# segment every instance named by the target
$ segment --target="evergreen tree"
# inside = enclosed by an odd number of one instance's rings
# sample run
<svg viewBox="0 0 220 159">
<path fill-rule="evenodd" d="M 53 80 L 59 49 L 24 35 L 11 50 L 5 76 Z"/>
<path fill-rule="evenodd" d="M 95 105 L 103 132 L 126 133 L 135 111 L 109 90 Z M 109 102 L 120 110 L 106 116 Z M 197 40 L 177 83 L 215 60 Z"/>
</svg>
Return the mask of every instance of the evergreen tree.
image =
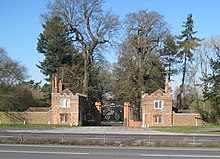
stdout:
<svg viewBox="0 0 220 159">
<path fill-rule="evenodd" d="M 62 79 L 64 87 L 68 87 L 74 93 L 81 93 L 82 89 L 82 71 L 81 67 L 83 66 L 82 55 L 76 51 L 71 40 L 69 36 L 66 32 L 67 32 L 67 26 L 65 25 L 60 17 L 55 16 L 47 21 L 43 26 L 44 30 L 39 36 L 38 40 L 37 47 L 38 52 L 43 54 L 45 58 L 38 66 L 43 74 L 47 76 L 46 81 L 52 82 L 55 75 Z M 52 88 L 51 84 L 44 84 L 42 91 L 44 92 L 45 102 L 49 104 L 50 102 L 50 95 Z"/>
<path fill-rule="evenodd" d="M 53 75 L 60 75 L 62 71 L 62 67 L 66 65 L 70 66 L 72 61 L 72 56 L 74 52 L 73 48 L 72 43 L 69 39 L 67 34 L 66 33 L 67 28 L 59 17 L 53 17 L 53 18 L 47 21 L 45 25 L 43 25 L 44 31 L 39 36 L 37 46 L 37 51 L 45 56 L 45 59 L 38 65 L 37 65 L 41 70 L 42 73 L 48 77 L 46 80 L 51 81 Z"/>
<path fill-rule="evenodd" d="M 177 97 L 178 103 L 178 105 L 176 105 L 180 108 L 183 108 L 182 98 L 184 95 L 184 88 L 186 75 L 187 69 L 187 64 L 188 60 L 190 63 L 193 59 L 193 52 L 199 45 L 200 47 L 200 42 L 203 40 L 192 36 L 198 32 L 193 30 L 194 26 L 194 22 L 192 18 L 192 14 L 189 14 L 186 21 L 182 26 L 184 27 L 184 30 L 180 33 L 182 33 L 178 38 L 179 50 L 178 55 L 183 62 L 182 67 L 183 68 L 182 73 L 182 81 L 180 87 L 180 91 Z"/>
<path fill-rule="evenodd" d="M 204 87 L 204 91 L 203 92 L 205 99 L 209 101 L 211 106 L 211 110 L 208 112 L 204 111 L 203 110 L 201 114 L 204 120 L 208 122 L 214 123 L 216 124 L 220 122 L 220 50 L 217 46 L 216 48 L 217 50 L 217 54 L 216 59 L 211 59 L 212 74 L 207 77 L 203 80 L 208 83 L 208 87 Z"/>
<path fill-rule="evenodd" d="M 176 40 L 174 36 L 168 34 L 165 38 L 164 41 L 163 47 L 160 52 L 161 59 L 165 67 L 166 71 L 168 74 L 168 79 L 171 80 L 171 75 L 177 74 L 178 70 L 177 69 L 177 64 L 180 63 L 180 60 L 177 54 L 178 54 L 178 47 L 175 40 Z"/>
</svg>

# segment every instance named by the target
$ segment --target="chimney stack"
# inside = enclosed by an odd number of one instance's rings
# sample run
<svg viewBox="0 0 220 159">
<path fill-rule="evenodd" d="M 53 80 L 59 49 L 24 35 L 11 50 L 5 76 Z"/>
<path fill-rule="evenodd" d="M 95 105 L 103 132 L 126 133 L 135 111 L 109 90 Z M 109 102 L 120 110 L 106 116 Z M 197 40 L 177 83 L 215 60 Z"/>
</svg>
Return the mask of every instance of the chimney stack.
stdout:
<svg viewBox="0 0 220 159">
<path fill-rule="evenodd" d="M 54 85 L 54 93 L 57 93 L 58 90 L 57 85 L 57 76 L 55 76 Z"/>
<path fill-rule="evenodd" d="M 170 82 L 168 78 L 168 74 L 166 77 L 165 86 L 165 93 L 171 93 L 172 91 Z"/>
<path fill-rule="evenodd" d="M 62 80 L 60 80 L 59 85 L 59 93 L 63 92 L 62 91 Z"/>
</svg>

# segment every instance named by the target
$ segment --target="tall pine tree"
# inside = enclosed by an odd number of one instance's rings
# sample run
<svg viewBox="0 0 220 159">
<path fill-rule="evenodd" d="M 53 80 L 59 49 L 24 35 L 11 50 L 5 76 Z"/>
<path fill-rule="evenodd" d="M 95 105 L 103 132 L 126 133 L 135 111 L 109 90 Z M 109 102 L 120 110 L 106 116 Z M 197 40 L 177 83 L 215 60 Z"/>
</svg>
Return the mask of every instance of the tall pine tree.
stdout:
<svg viewBox="0 0 220 159">
<path fill-rule="evenodd" d="M 179 46 L 179 50 L 178 54 L 180 58 L 183 62 L 182 67 L 183 68 L 182 73 L 182 81 L 180 87 L 180 91 L 177 97 L 178 103 L 178 108 L 184 108 L 183 104 L 182 99 L 184 96 L 184 89 L 186 76 L 187 70 L 187 62 L 191 62 L 193 59 L 194 50 L 199 46 L 200 46 L 200 42 L 203 40 L 193 36 L 198 32 L 193 30 L 194 26 L 194 22 L 192 18 L 192 14 L 189 14 L 185 23 L 182 25 L 184 29 L 181 33 L 182 33 L 178 38 L 177 44 L 178 42 Z"/>
<path fill-rule="evenodd" d="M 177 73 L 178 71 L 176 66 L 179 62 L 180 64 L 180 60 L 177 54 L 178 54 L 178 47 L 176 43 L 176 40 L 174 36 L 168 34 L 165 38 L 164 41 L 163 47 L 160 52 L 160 56 L 163 63 L 165 67 L 166 71 L 168 74 L 168 79 L 171 80 L 171 75 L 173 75 Z"/>
<path fill-rule="evenodd" d="M 66 33 L 67 28 L 59 17 L 53 17 L 53 18 L 49 20 L 43 25 L 44 31 L 39 36 L 37 46 L 37 51 L 40 53 L 44 54 L 44 60 L 38 65 L 37 65 L 41 70 L 42 73 L 48 77 L 47 80 L 51 81 L 52 75 L 56 74 L 60 74 L 61 70 L 64 65 L 71 65 L 72 59 L 72 55 L 74 51 L 72 44 L 72 43 L 69 39 L 67 34 Z"/>
<path fill-rule="evenodd" d="M 43 74 L 45 75 L 48 82 L 52 82 L 53 75 L 59 76 L 58 77 L 63 80 L 64 88 L 67 87 L 75 93 L 77 92 L 82 93 L 82 78 L 83 72 L 81 68 L 83 66 L 82 55 L 76 51 L 71 40 L 69 36 L 66 32 L 67 32 L 67 27 L 64 23 L 60 17 L 55 16 L 47 21 L 43 26 L 44 30 L 39 36 L 37 46 L 37 52 L 44 54 L 44 60 L 40 62 L 38 66 Z M 49 104 L 50 102 L 51 84 L 45 84 L 42 90 L 45 96 L 45 100 Z"/>
</svg>

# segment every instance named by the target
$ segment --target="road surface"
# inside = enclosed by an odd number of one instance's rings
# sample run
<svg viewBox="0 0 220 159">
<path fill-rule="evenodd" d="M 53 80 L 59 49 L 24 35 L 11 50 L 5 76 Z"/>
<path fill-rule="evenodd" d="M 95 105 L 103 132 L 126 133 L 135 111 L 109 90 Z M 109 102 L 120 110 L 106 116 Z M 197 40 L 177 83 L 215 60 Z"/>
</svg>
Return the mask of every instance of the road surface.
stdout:
<svg viewBox="0 0 220 159">
<path fill-rule="evenodd" d="M 38 132 L 0 132 L 0 140 L 4 140 L 11 139 L 26 141 L 24 140 L 38 139 L 45 140 L 49 139 L 63 141 L 75 141 L 77 140 L 86 141 L 107 142 L 105 143 L 119 142 L 123 143 L 124 142 L 132 142 L 141 141 L 145 143 L 150 143 L 169 142 L 178 142 L 192 144 L 219 144 L 220 142 L 220 136 L 218 135 L 202 135 L 190 134 L 192 135 L 184 134 L 173 134 L 169 135 L 159 134 L 106 134 L 98 133 L 94 134 L 88 133 L 66 133 Z"/>
<path fill-rule="evenodd" d="M 183 149 L 165 148 L 167 149 L 161 148 L 156 149 L 154 148 L 130 148 L 108 147 L 83 147 L 67 146 L 63 146 L 29 145 L 8 145 L 2 144 L 0 147 L 0 159 L 171 159 L 169 158 L 176 159 L 210 159 L 214 158 L 219 159 L 220 157 L 220 149 Z"/>
</svg>

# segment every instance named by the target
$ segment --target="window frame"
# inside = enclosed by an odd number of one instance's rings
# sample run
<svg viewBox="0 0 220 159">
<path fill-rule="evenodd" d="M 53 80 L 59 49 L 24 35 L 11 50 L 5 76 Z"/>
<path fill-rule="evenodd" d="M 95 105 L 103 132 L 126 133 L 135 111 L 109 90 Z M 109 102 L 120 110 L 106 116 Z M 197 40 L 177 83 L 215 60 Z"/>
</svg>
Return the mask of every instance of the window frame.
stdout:
<svg viewBox="0 0 220 159">
<path fill-rule="evenodd" d="M 155 115 L 154 118 L 154 124 L 163 124 L 163 116 L 161 115 Z"/>
<path fill-rule="evenodd" d="M 64 123 L 68 122 L 69 119 L 69 115 L 67 114 L 60 114 L 60 122 Z"/>
<path fill-rule="evenodd" d="M 164 101 L 162 100 L 154 100 L 154 109 L 163 109 L 164 107 Z M 156 104 L 157 102 L 157 106 L 156 108 Z M 160 105 L 160 103 L 161 103 L 161 104 Z"/>
<path fill-rule="evenodd" d="M 60 107 L 63 108 L 69 108 L 70 106 L 70 99 L 61 99 L 60 102 Z"/>
</svg>

